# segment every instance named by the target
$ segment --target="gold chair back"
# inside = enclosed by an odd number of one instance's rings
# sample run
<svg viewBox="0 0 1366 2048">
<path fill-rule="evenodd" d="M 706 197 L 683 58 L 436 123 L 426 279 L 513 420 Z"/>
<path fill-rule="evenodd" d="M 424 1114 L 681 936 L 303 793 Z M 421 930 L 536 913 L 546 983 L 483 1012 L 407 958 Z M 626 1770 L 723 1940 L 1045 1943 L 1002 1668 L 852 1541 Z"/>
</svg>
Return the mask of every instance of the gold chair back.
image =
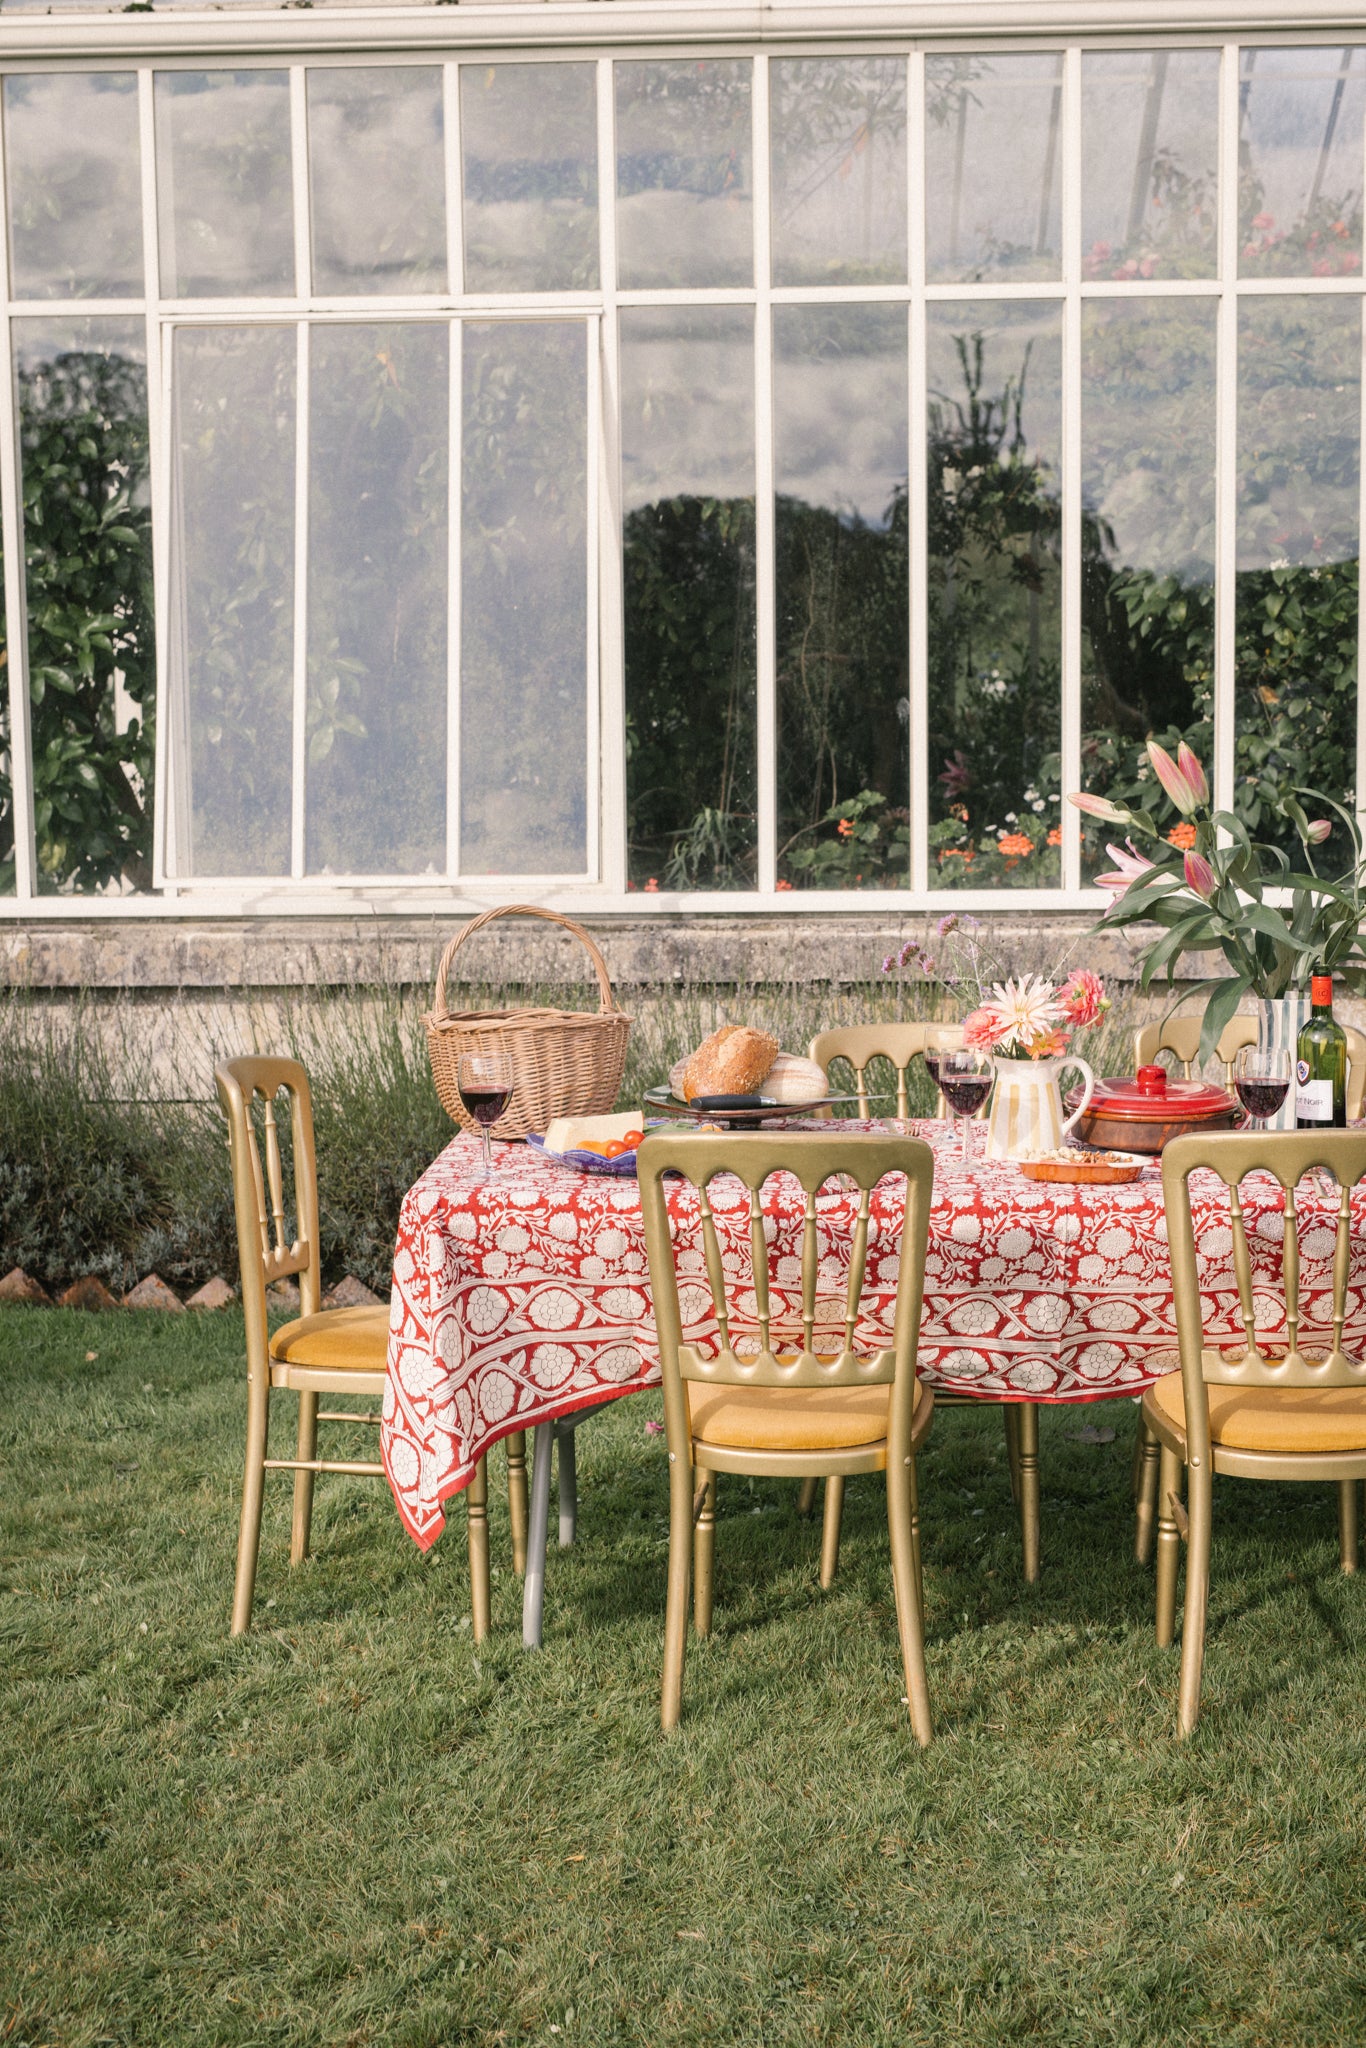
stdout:
<svg viewBox="0 0 1366 2048">
<path fill-rule="evenodd" d="M 866 1068 L 876 1057 L 888 1060 L 895 1071 L 897 1092 L 897 1117 L 904 1119 L 909 1117 L 907 1071 L 913 1058 L 924 1053 L 928 1026 L 925 1022 L 909 1023 L 888 1022 L 877 1024 L 839 1027 L 817 1034 L 810 1042 L 807 1055 L 828 1073 L 832 1061 L 840 1060 L 852 1067 L 860 1117 L 867 1119 L 871 1115 L 866 1077 Z M 942 1029 L 955 1035 L 948 1042 L 961 1042 L 961 1029 L 947 1025 Z"/>
<path fill-rule="evenodd" d="M 1135 1068 L 1153 1064 L 1160 1051 L 1172 1051 L 1181 1067 L 1184 1079 L 1192 1079 L 1198 1055 L 1202 1024 L 1201 1016 L 1179 1016 L 1144 1025 L 1135 1032 Z M 1223 1064 L 1226 1081 L 1231 1082 L 1238 1052 L 1242 1047 L 1257 1044 L 1259 1028 L 1256 1018 L 1236 1015 L 1224 1028 L 1215 1044 L 1215 1055 Z"/>
<path fill-rule="evenodd" d="M 264 1369 L 268 1340 L 266 1288 L 277 1280 L 297 1276 L 303 1317 L 317 1313 L 320 1307 L 318 1197 L 311 1095 L 306 1071 L 298 1061 L 282 1057 L 248 1056 L 220 1063 L 215 1070 L 216 1087 L 227 1120 L 249 1365 L 259 1358 Z M 293 1189 L 293 1233 L 287 1228 L 283 1160 L 275 1101 L 283 1093 L 288 1099 Z M 256 1098 L 262 1099 L 260 1137 L 256 1128 Z"/>
</svg>

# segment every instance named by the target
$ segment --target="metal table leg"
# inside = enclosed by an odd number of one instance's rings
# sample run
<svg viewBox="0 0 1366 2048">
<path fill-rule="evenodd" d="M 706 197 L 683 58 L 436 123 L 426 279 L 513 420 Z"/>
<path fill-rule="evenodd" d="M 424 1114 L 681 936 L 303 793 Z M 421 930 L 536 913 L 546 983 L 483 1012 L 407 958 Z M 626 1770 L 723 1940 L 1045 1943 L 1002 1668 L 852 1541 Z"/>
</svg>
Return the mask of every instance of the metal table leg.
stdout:
<svg viewBox="0 0 1366 2048">
<path fill-rule="evenodd" d="M 577 1506 L 575 1418 L 571 1417 L 556 1425 L 554 1434 L 557 1448 L 558 1474 L 559 1541 L 560 1548 L 572 1547 L 575 1539 Z"/>
<path fill-rule="evenodd" d="M 533 1441 L 533 1465 L 523 1608 L 523 1644 L 528 1649 L 541 1647 L 550 1478 L 554 1425 L 546 1422 L 536 1425 Z"/>
</svg>

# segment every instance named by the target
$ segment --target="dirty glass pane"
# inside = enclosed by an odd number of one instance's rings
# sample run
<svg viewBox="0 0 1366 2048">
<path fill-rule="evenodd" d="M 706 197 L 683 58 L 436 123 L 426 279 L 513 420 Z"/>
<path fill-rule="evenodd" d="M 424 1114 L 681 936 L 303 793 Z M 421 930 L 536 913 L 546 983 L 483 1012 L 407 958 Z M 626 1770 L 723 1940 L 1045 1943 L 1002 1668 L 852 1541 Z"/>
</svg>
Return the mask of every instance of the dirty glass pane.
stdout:
<svg viewBox="0 0 1366 2048">
<path fill-rule="evenodd" d="M 1085 277 L 1117 280 L 1211 276 L 1215 273 L 1219 52 L 1212 49 L 1143 51 L 1133 50 L 1082 53 L 1082 258 Z"/>
<path fill-rule="evenodd" d="M 359 293 L 402 295 L 446 290 L 442 75 L 436 66 L 312 68 L 307 73 L 307 93 L 314 291 L 324 295 Z"/>
<path fill-rule="evenodd" d="M 3 671 L 0 675 L 0 895 L 14 895 L 16 888 L 15 833 L 12 744 L 9 692 L 10 668 L 3 577 L 3 551 L 0 549 L 0 651 L 3 655 Z"/>
<path fill-rule="evenodd" d="M 155 92 L 162 293 L 168 298 L 294 295 L 295 285 L 288 73 L 283 70 L 257 70 L 238 73 L 177 71 L 156 75 Z"/>
<path fill-rule="evenodd" d="M 173 444 L 175 475 L 172 514 L 172 734 L 177 860 L 180 873 L 199 876 L 288 876 L 291 862 L 291 808 L 296 335 L 293 326 L 180 328 L 175 334 Z"/>
<path fill-rule="evenodd" d="M 9 74 L 4 81 L 5 147 L 13 295 L 18 298 L 141 297 L 144 291 L 137 80 L 132 72 L 62 74 Z"/>
<path fill-rule="evenodd" d="M 599 279 L 596 79 L 591 63 L 463 65 L 460 72 L 466 290 L 501 292 L 596 288 Z"/>
<path fill-rule="evenodd" d="M 907 318 L 904 306 L 776 307 L 774 383 L 777 595 L 778 869 L 780 880 L 794 887 L 906 887 L 909 882 L 908 765 Z"/>
<path fill-rule="evenodd" d="M 588 866 L 588 731 L 587 332 L 582 321 L 471 323 L 464 324 L 462 430 L 460 804 L 461 867 L 464 874 L 582 874 Z"/>
<path fill-rule="evenodd" d="M 1212 298 L 1109 299 L 1084 302 L 1082 310 L 1082 787 L 1134 807 L 1151 805 L 1156 785 L 1145 752 L 1148 736 L 1157 736 L 1173 754 L 1184 739 L 1208 767 L 1212 762 L 1216 529 L 1216 303 Z M 1083 865 L 1088 874 L 1113 866 L 1103 848 L 1117 837 L 1115 827 L 1083 818 Z"/>
<path fill-rule="evenodd" d="M 753 284 L 750 99 L 752 66 L 748 60 L 686 60 L 622 61 L 615 66 L 617 129 L 617 211 L 618 283 L 624 288 L 745 286 Z"/>
<path fill-rule="evenodd" d="M 311 874 L 431 874 L 444 872 L 447 650 L 449 328 L 445 323 L 357 324 L 315 325 L 310 336 L 310 376 L 306 870 Z"/>
<path fill-rule="evenodd" d="M 145 330 L 140 319 L 65 316 L 13 323 L 25 524 L 31 740 L 38 886 L 41 892 L 123 894 L 151 888 L 155 699 L 155 672 Z"/>
<path fill-rule="evenodd" d="M 753 313 L 748 307 L 674 308 L 625 310 L 621 314 L 622 428 L 629 871 L 631 888 L 753 888 L 756 856 L 756 742 Z"/>
<path fill-rule="evenodd" d="M 1244 277 L 1359 275 L 1362 261 L 1362 145 L 1366 90 L 1366 49 L 1325 47 L 1251 48 L 1242 51 L 1239 152 L 1239 270 Z"/>
<path fill-rule="evenodd" d="M 928 321 L 928 522 L 930 880 L 941 888 L 1056 885 L 1059 879 L 1061 608 L 1061 310 L 1055 302 L 964 302 L 932 304 Z"/>
<path fill-rule="evenodd" d="M 776 285 L 905 282 L 907 271 L 906 67 L 903 57 L 776 59 L 770 64 L 772 184 L 772 274 Z"/>
<path fill-rule="evenodd" d="M 1297 788 L 1313 788 L 1350 805 L 1355 788 L 1359 523 L 1361 309 L 1357 298 L 1290 296 L 1244 299 L 1239 308 L 1235 807 L 1251 831 L 1298 849 L 1268 807 Z M 1317 861 L 1321 872 L 1334 875 L 1351 855 L 1341 828 Z"/>
<path fill-rule="evenodd" d="M 926 64 L 926 238 L 928 274 L 931 281 L 978 281 L 990 278 L 1055 279 L 1060 275 L 1060 190 L 1063 54 L 1053 52 L 929 57 Z"/>
</svg>

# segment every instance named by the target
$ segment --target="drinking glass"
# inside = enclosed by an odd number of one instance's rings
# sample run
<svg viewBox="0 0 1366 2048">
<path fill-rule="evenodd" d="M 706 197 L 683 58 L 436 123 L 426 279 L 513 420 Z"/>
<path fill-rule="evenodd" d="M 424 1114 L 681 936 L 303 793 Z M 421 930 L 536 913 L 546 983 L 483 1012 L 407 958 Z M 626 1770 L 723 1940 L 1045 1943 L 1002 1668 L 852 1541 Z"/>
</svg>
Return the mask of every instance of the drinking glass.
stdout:
<svg viewBox="0 0 1366 2048">
<path fill-rule="evenodd" d="M 1254 1129 L 1265 1129 L 1267 1121 L 1283 1107 L 1290 1086 L 1292 1067 L 1292 1055 L 1289 1047 L 1244 1046 L 1238 1053 L 1235 1080 L 1236 1093 Z"/>
<path fill-rule="evenodd" d="M 949 1109 L 960 1118 L 961 1158 L 967 1162 L 971 1157 L 971 1121 L 985 1103 L 990 1093 L 994 1076 L 994 1064 L 989 1054 L 961 1045 L 945 1047 L 940 1051 L 938 1082 Z"/>
<path fill-rule="evenodd" d="M 496 1053 L 467 1053 L 460 1056 L 457 1073 L 458 1085 L 462 1105 L 479 1127 L 483 1143 L 482 1179 L 491 1179 L 494 1173 L 489 1129 L 503 1114 L 513 1089 L 513 1074 L 510 1060 L 504 1055 Z"/>
<path fill-rule="evenodd" d="M 940 1023 L 926 1025 L 923 1055 L 925 1067 L 936 1087 L 940 1088 L 940 1062 L 945 1051 L 960 1048 L 963 1042 L 963 1027 L 959 1024 L 947 1024 Z"/>
</svg>

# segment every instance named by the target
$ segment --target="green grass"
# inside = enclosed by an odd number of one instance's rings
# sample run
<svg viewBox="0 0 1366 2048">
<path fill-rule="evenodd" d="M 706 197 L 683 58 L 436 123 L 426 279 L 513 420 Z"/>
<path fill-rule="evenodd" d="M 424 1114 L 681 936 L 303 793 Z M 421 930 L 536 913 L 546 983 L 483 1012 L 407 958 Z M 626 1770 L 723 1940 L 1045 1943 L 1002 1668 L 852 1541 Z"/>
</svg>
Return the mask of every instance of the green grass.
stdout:
<svg viewBox="0 0 1366 2048">
<path fill-rule="evenodd" d="M 1219 1486 L 1204 1721 L 1188 1746 L 1173 1740 L 1177 1656 L 1152 1644 L 1152 1580 L 1129 1560 L 1132 1403 L 1048 1411 L 1044 1419 L 1045 1572 L 1037 1590 L 1023 1586 L 997 1412 L 937 1416 L 922 1476 L 934 1748 L 917 1752 L 901 1704 L 880 1482 L 851 1481 L 842 1571 L 828 1596 L 815 1587 L 818 1527 L 797 1521 L 790 1487 L 722 1483 L 716 1637 L 690 1649 L 683 1728 L 668 1742 L 657 1731 L 667 1494 L 655 1396 L 625 1399 L 581 1431 L 581 1541 L 550 1559 L 545 1652 L 521 1652 L 500 1453 L 494 1459 L 494 1635 L 476 1652 L 470 1636 L 462 1509 L 425 1560 L 402 1533 L 386 1489 L 372 1482 L 321 1481 L 312 1562 L 287 1570 L 288 1480 L 271 1486 L 253 1634 L 227 1639 L 243 1406 L 240 1323 L 204 1320 L 0 1310 L 0 1871 L 0 2041 L 10 2048 L 179 2043 L 247 2044 L 670 2043 L 1333 2043 L 1361 2039 L 1366 1956 L 1361 1810 L 1366 1583 L 1338 1575 L 1334 1509 L 1326 1489 Z M 1078 1440 L 1087 1424 L 1116 1430 L 1104 1445 Z"/>
</svg>

